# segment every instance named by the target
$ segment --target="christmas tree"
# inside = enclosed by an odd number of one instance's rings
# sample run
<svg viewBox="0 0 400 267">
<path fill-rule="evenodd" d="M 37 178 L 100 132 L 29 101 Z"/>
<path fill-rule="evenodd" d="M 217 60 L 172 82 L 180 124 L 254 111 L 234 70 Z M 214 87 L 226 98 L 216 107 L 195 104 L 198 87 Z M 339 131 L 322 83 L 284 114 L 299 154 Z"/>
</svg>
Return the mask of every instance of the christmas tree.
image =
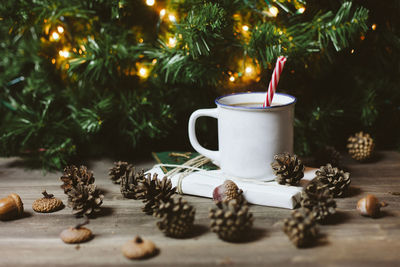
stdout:
<svg viewBox="0 0 400 267">
<path fill-rule="evenodd" d="M 1 25 L 0 78 L 2 89 L 0 93 L 0 147 L 2 156 L 21 156 L 39 161 L 46 168 L 60 168 L 75 157 L 105 155 L 121 158 L 130 157 L 154 149 L 190 149 L 186 134 L 187 121 L 190 114 L 195 109 L 211 106 L 215 97 L 222 94 L 243 91 L 266 91 L 276 57 L 285 55 L 289 58 L 277 90 L 295 95 L 300 100 L 296 108 L 295 139 L 297 154 L 309 154 L 325 144 L 343 147 L 348 134 L 361 129 L 370 130 L 392 147 L 399 140 L 399 128 L 389 135 L 378 127 L 390 120 L 388 114 L 399 114 L 399 95 L 396 91 L 399 81 L 399 43 L 397 19 L 400 4 L 393 0 L 393 8 L 383 7 L 373 1 L 363 1 L 367 8 L 362 6 L 360 1 L 326 1 L 282 0 L 270 1 L 149 0 L 122 1 L 102 0 L 35 0 L 4 0 L 0 8 Z M 202 141 L 212 146 L 217 134 L 212 128 L 214 124 L 204 124 Z M 364 54 L 369 55 L 369 60 L 365 61 Z"/>
</svg>

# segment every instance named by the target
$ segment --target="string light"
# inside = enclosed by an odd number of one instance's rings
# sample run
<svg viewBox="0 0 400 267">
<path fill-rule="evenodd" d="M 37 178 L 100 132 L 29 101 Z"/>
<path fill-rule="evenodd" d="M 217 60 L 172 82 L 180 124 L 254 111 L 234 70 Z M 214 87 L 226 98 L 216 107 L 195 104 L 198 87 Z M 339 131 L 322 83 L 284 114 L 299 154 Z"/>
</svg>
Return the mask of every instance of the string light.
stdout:
<svg viewBox="0 0 400 267">
<path fill-rule="evenodd" d="M 146 4 L 149 6 L 153 6 L 155 4 L 155 0 L 146 0 Z"/>
<path fill-rule="evenodd" d="M 146 78 L 148 75 L 148 70 L 146 68 L 142 67 L 141 67 L 138 72 L 138 75 L 143 78 Z"/>
<path fill-rule="evenodd" d="M 168 46 L 171 47 L 175 47 L 175 46 L 177 42 L 176 38 L 174 37 L 170 37 L 169 39 Z"/>
<path fill-rule="evenodd" d="M 164 9 L 162 9 L 159 14 L 160 14 L 160 18 L 163 18 L 165 16 L 166 12 L 166 10 Z"/>
<path fill-rule="evenodd" d="M 51 61 L 53 65 L 54 64 L 56 63 L 56 59 L 54 58 L 53 57 Z"/>
<path fill-rule="evenodd" d="M 231 81 L 229 82 L 234 82 L 235 81 L 235 77 L 234 76 L 230 76 L 229 80 Z"/>
<path fill-rule="evenodd" d="M 60 50 L 59 53 L 60 56 L 66 58 L 70 57 L 69 56 L 69 52 L 66 50 Z"/>
<path fill-rule="evenodd" d="M 253 68 L 250 66 L 249 66 L 245 68 L 245 73 L 248 74 L 252 74 L 253 72 Z"/>
<path fill-rule="evenodd" d="M 376 30 L 377 25 L 375 24 L 374 24 L 371 26 L 372 30 Z"/>
<path fill-rule="evenodd" d="M 351 49 L 350 53 L 352 54 L 356 51 L 354 49 Z"/>
<path fill-rule="evenodd" d="M 305 12 L 305 7 L 302 7 L 297 10 L 299 14 L 300 12 L 301 14 Z"/>
<path fill-rule="evenodd" d="M 51 36 L 54 41 L 57 41 L 60 37 L 60 35 L 56 32 L 52 32 Z"/>
<path fill-rule="evenodd" d="M 246 25 L 245 25 L 241 28 L 245 31 L 248 31 L 249 29 L 250 28 Z"/>
<path fill-rule="evenodd" d="M 271 6 L 269 9 L 269 13 L 274 17 L 276 17 L 279 11 L 278 8 L 274 7 L 276 6 Z"/>
<path fill-rule="evenodd" d="M 176 17 L 173 15 L 169 15 L 168 17 L 171 22 L 176 22 Z"/>
<path fill-rule="evenodd" d="M 57 30 L 61 35 L 64 31 L 64 28 L 62 26 L 58 26 L 57 29 Z"/>
<path fill-rule="evenodd" d="M 139 41 L 139 43 L 143 43 L 144 39 L 143 41 L 143 38 L 141 38 L 137 41 Z"/>
<path fill-rule="evenodd" d="M 153 59 L 152 62 L 153 66 L 154 65 L 157 63 L 157 59 Z"/>
</svg>

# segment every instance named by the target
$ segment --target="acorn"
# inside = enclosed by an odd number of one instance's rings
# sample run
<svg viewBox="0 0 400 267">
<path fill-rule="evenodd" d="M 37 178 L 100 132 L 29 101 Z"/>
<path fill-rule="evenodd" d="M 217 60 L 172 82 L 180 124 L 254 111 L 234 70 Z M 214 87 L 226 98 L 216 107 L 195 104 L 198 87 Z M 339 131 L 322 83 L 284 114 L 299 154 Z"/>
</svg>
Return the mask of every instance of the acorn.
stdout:
<svg viewBox="0 0 400 267">
<path fill-rule="evenodd" d="M 216 201 L 228 201 L 234 199 L 238 199 L 242 197 L 243 191 L 240 189 L 238 187 L 232 180 L 225 180 L 224 183 L 216 187 L 213 191 L 213 200 Z"/>
<path fill-rule="evenodd" d="M 365 197 L 360 199 L 357 204 L 357 209 L 360 213 L 361 215 L 365 216 L 376 217 L 378 216 L 380 212 L 380 208 L 384 207 L 388 205 L 386 202 L 379 202 L 379 201 L 374 195 L 370 194 L 369 194 Z"/>
<path fill-rule="evenodd" d="M 6 197 L 7 198 L 0 199 L 0 220 L 7 220 L 16 218 L 21 217 L 24 211 L 23 206 L 23 201 L 22 203 L 20 196 L 17 194 L 13 193 Z"/>
<path fill-rule="evenodd" d="M 65 243 L 72 244 L 81 243 L 85 242 L 89 240 L 93 237 L 93 235 L 90 229 L 83 227 L 81 227 L 89 223 L 89 222 L 88 218 L 85 222 L 79 224 L 74 227 L 68 227 L 70 228 L 64 230 L 60 233 L 60 237 Z"/>
<path fill-rule="evenodd" d="M 48 194 L 45 189 L 42 193 L 44 196 L 43 198 L 35 200 L 32 205 L 33 210 L 37 212 L 46 213 L 57 211 L 64 207 L 63 203 L 60 199 L 56 198 L 55 198 L 53 194 Z"/>
<path fill-rule="evenodd" d="M 157 249 L 155 245 L 152 241 L 144 239 L 143 240 L 140 236 L 136 236 L 134 239 L 129 241 L 122 246 L 122 252 L 125 257 L 129 259 L 140 259 L 149 257 L 155 255 Z"/>
</svg>

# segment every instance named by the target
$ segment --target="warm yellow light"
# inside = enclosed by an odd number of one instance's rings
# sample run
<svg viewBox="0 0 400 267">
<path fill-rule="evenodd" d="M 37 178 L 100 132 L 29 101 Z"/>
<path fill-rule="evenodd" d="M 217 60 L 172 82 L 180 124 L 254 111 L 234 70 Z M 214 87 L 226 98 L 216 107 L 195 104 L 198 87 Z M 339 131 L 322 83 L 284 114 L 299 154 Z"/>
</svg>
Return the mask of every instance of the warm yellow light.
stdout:
<svg viewBox="0 0 400 267">
<path fill-rule="evenodd" d="M 374 24 L 371 26 L 372 30 L 376 30 L 377 25 L 375 24 Z"/>
<path fill-rule="evenodd" d="M 153 6 L 155 4 L 155 0 L 146 0 L 146 4 L 149 6 Z"/>
<path fill-rule="evenodd" d="M 245 25 L 241 28 L 245 31 L 248 31 L 249 29 L 250 28 L 246 25 Z"/>
<path fill-rule="evenodd" d="M 305 7 L 302 7 L 298 9 L 299 14 L 300 13 L 304 13 L 305 11 Z"/>
<path fill-rule="evenodd" d="M 245 73 L 247 74 L 251 74 L 253 72 L 253 68 L 249 66 L 245 68 Z"/>
<path fill-rule="evenodd" d="M 152 62 L 153 65 L 157 63 L 157 59 L 153 59 Z"/>
<path fill-rule="evenodd" d="M 168 17 L 171 22 L 176 22 L 176 17 L 173 15 L 169 15 Z"/>
<path fill-rule="evenodd" d="M 56 59 L 54 58 L 53 57 L 51 61 L 53 65 L 54 64 L 56 63 Z"/>
<path fill-rule="evenodd" d="M 356 51 L 353 49 L 349 52 L 352 54 Z"/>
<path fill-rule="evenodd" d="M 139 43 L 143 43 L 144 39 L 143 41 L 143 38 L 140 38 L 139 41 Z"/>
<path fill-rule="evenodd" d="M 66 58 L 70 57 L 69 56 L 69 52 L 66 50 L 60 50 L 59 53 L 60 56 Z"/>
<path fill-rule="evenodd" d="M 139 69 L 139 76 L 144 77 L 148 76 L 147 75 L 147 69 L 146 69 L 142 67 L 142 68 Z"/>
<path fill-rule="evenodd" d="M 177 42 L 176 38 L 172 37 L 169 38 L 168 46 L 171 47 L 175 47 L 175 46 Z"/>
<path fill-rule="evenodd" d="M 57 30 L 61 35 L 64 31 L 64 28 L 62 26 L 58 26 L 57 29 Z"/>
<path fill-rule="evenodd" d="M 276 17 L 279 11 L 278 8 L 277 8 L 274 6 L 273 6 L 269 8 L 269 13 L 274 17 Z"/>
<path fill-rule="evenodd" d="M 52 32 L 51 37 L 52 35 L 53 40 L 57 41 L 60 37 L 60 35 L 56 32 Z"/>
<path fill-rule="evenodd" d="M 229 80 L 231 81 L 229 82 L 234 82 L 235 81 L 235 77 L 234 76 L 230 76 Z"/>
<path fill-rule="evenodd" d="M 160 12 L 160 16 L 162 19 L 165 15 L 166 14 L 166 10 L 164 9 L 163 8 Z"/>
</svg>

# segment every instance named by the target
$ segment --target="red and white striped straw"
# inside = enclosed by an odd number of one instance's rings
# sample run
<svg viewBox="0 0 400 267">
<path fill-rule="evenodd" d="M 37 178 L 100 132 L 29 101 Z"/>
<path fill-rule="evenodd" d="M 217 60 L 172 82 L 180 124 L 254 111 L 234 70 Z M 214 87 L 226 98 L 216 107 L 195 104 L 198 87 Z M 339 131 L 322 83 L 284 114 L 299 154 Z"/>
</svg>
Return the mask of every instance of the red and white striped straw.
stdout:
<svg viewBox="0 0 400 267">
<path fill-rule="evenodd" d="M 265 99 L 263 104 L 263 108 L 271 106 L 272 101 L 279 81 L 280 75 L 287 59 L 283 56 L 279 56 L 277 60 L 268 88 Z"/>
</svg>

